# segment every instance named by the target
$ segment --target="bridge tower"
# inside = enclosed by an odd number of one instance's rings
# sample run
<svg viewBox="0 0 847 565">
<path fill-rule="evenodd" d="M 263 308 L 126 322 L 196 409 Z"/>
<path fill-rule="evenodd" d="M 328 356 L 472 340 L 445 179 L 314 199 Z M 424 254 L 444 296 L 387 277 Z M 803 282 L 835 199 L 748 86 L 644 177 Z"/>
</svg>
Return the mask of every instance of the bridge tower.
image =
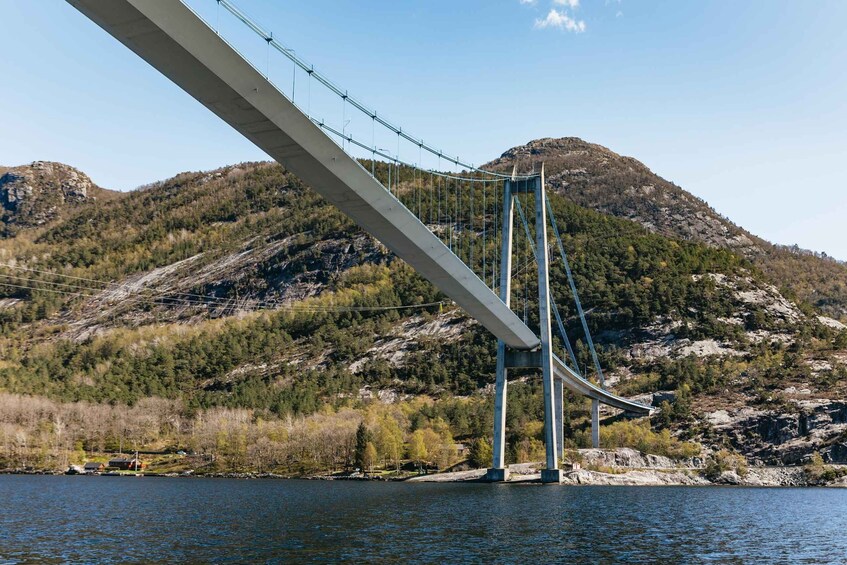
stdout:
<svg viewBox="0 0 847 565">
<path fill-rule="evenodd" d="M 500 283 L 500 299 L 510 306 L 514 216 L 515 198 L 520 193 L 534 194 L 535 205 L 536 247 L 537 251 L 540 335 L 540 347 L 531 351 L 510 349 L 502 340 L 498 340 L 496 369 L 493 465 L 486 476 L 489 481 L 508 481 L 509 472 L 505 464 L 505 442 L 507 382 L 509 368 L 531 367 L 540 369 L 543 382 L 545 446 L 546 450 L 546 467 L 541 474 L 542 483 L 561 483 L 562 473 L 558 463 L 563 453 L 562 429 L 563 403 L 563 386 L 561 381 L 554 379 L 551 322 L 551 297 L 549 283 L 549 260 L 548 253 L 546 200 L 544 173 L 543 166 L 541 175 L 519 179 L 515 176 L 504 181 Z"/>
</svg>

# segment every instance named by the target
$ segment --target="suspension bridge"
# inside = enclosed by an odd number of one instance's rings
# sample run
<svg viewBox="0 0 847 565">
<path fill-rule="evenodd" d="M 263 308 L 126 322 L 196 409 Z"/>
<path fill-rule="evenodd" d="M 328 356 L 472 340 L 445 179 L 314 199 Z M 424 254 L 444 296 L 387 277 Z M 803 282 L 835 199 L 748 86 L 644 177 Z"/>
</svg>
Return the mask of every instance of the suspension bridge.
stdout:
<svg viewBox="0 0 847 565">
<path fill-rule="evenodd" d="M 540 369 L 544 397 L 546 468 L 542 473 L 542 482 L 561 481 L 564 387 L 592 400 L 592 440 L 599 446 L 599 407 L 600 403 L 637 415 L 649 414 L 650 408 L 605 390 L 603 371 L 591 336 L 545 184 L 544 167 L 538 173 L 487 170 L 445 153 L 398 127 L 339 87 L 228 0 L 204 0 L 211 8 L 204 16 L 181 0 L 67 0 L 68 2 L 331 202 L 472 316 L 498 340 L 495 393 L 494 454 L 488 478 L 495 481 L 509 479 L 505 461 L 506 408 L 509 371 L 519 368 Z M 597 384 L 587 378 L 589 370 L 580 368 L 550 285 L 550 245 L 553 240 L 556 259 L 561 261 L 590 355 Z M 265 62 L 245 57 L 235 43 L 249 38 L 263 49 Z M 222 15 L 241 26 L 230 37 L 223 32 Z M 534 300 L 539 304 L 537 314 L 528 308 Z M 523 237 L 515 237 L 515 226 L 521 227 Z M 529 278 L 534 264 L 537 277 Z"/>
</svg>

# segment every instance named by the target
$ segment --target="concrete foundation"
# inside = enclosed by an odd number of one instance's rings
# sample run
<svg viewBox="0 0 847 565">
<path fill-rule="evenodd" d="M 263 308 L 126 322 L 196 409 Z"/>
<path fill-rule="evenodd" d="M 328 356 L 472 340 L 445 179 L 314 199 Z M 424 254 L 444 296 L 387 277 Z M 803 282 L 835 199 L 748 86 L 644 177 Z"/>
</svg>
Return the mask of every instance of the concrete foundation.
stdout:
<svg viewBox="0 0 847 565">
<path fill-rule="evenodd" d="M 506 468 L 489 468 L 485 476 L 485 480 L 489 482 L 504 482 L 509 480 L 510 470 Z"/>
<path fill-rule="evenodd" d="M 562 482 L 563 478 L 563 469 L 545 469 L 541 471 L 541 483 L 553 483 L 558 484 Z"/>
</svg>

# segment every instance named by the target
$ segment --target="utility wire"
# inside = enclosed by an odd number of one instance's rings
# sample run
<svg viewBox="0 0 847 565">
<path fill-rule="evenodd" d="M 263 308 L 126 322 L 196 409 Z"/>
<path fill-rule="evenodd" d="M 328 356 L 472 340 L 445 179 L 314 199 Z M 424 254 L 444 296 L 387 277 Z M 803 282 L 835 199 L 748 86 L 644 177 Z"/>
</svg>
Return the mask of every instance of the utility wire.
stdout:
<svg viewBox="0 0 847 565">
<path fill-rule="evenodd" d="M 63 283 L 0 273 L 0 276 L 20 282 L 33 283 L 28 285 L 0 282 L 7 286 L 34 291 L 44 291 L 86 297 L 94 297 L 103 292 L 123 291 L 133 294 L 152 290 L 148 289 L 137 290 L 128 287 L 94 279 L 87 279 L 48 271 L 38 270 L 37 272 L 79 280 L 88 281 L 103 285 L 107 285 L 106 288 L 80 284 Z M 386 306 L 349 306 L 293 305 L 286 302 L 244 299 L 245 304 L 252 302 L 252 310 L 269 309 L 294 310 L 316 312 L 355 312 L 380 311 L 424 308 L 445 305 L 447 301 L 440 301 L 408 305 Z M 220 297 L 181 293 L 186 298 L 178 298 L 161 293 L 151 295 L 148 299 L 176 301 L 180 304 L 211 306 L 207 301 L 216 302 L 215 306 L 222 306 L 221 301 L 229 305 L 233 300 Z M 51 285 L 59 288 L 39 288 L 34 284 Z M 0 267 L 15 268 L 21 267 L 0 264 Z M 131 297 L 135 302 L 144 301 L 140 298 Z"/>
</svg>

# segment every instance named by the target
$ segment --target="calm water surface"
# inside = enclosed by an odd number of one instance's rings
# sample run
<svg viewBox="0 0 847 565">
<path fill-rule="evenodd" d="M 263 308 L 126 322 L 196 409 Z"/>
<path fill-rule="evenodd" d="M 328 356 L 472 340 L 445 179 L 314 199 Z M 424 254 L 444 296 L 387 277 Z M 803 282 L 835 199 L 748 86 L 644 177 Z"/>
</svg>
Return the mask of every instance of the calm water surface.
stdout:
<svg viewBox="0 0 847 565">
<path fill-rule="evenodd" d="M 590 562 L 847 563 L 847 490 L 641 487 L 577 487 L 464 484 L 414 484 L 302 481 L 80 477 L 0 476 L 0 563 L 37 562 L 335 562 Z"/>
</svg>

